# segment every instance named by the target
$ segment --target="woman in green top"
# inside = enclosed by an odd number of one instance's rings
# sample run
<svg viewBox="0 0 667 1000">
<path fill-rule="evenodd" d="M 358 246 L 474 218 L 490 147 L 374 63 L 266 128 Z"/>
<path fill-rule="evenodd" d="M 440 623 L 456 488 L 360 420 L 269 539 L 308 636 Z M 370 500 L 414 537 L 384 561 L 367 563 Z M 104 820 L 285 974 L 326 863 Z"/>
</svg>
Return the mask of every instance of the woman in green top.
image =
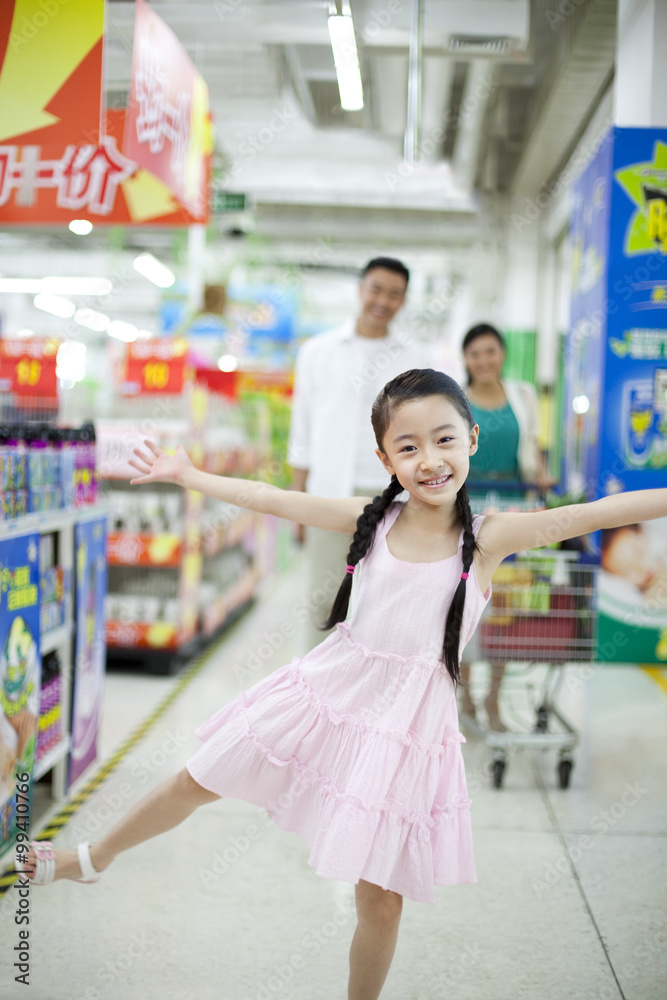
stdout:
<svg viewBox="0 0 667 1000">
<path fill-rule="evenodd" d="M 468 379 L 466 391 L 479 431 L 479 445 L 477 453 L 470 458 L 469 491 L 471 502 L 483 500 L 487 490 L 475 492 L 475 481 L 516 483 L 516 498 L 522 497 L 521 484 L 536 485 L 543 489 L 554 483 L 547 474 L 537 441 L 538 423 L 537 395 L 532 384 L 502 378 L 502 370 L 505 359 L 505 343 L 499 331 L 488 323 L 482 323 L 470 329 L 464 338 L 462 348 Z M 499 718 L 498 695 L 505 669 L 505 665 L 492 665 L 491 686 L 484 702 L 491 729 L 503 731 L 505 727 Z M 477 710 L 469 691 L 470 665 L 462 662 L 462 712 L 474 718 Z"/>
</svg>

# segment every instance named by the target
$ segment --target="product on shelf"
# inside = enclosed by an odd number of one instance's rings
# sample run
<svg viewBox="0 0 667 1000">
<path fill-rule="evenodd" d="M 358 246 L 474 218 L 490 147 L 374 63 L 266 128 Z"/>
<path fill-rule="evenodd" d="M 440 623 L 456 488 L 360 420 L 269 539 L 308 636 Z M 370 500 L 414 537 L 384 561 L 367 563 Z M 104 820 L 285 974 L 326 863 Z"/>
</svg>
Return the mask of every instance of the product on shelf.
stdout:
<svg viewBox="0 0 667 1000">
<path fill-rule="evenodd" d="M 110 529 L 113 533 L 122 532 L 158 535 L 163 534 L 182 535 L 183 499 L 180 494 L 145 490 L 136 490 L 131 493 L 126 490 L 117 490 L 111 489 L 104 496 L 111 506 Z"/>
<path fill-rule="evenodd" d="M 12 520 L 29 513 L 42 513 L 63 508 L 86 506 L 98 502 L 98 489 L 95 462 L 95 431 L 92 423 L 86 423 L 78 428 L 60 428 L 41 422 L 29 422 L 22 424 L 10 424 L 0 427 L 0 520 Z"/>
<path fill-rule="evenodd" d="M 57 651 L 53 651 L 45 656 L 42 661 L 42 672 L 36 754 L 37 760 L 41 759 L 50 749 L 58 744 L 62 737 L 62 704 L 61 661 Z"/>
</svg>

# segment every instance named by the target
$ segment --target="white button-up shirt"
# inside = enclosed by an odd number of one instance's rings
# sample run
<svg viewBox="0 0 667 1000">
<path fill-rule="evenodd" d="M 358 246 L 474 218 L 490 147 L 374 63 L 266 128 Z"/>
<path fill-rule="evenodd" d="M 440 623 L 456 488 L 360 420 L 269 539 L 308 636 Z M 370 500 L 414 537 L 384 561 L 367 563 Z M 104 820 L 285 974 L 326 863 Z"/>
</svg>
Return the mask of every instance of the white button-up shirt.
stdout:
<svg viewBox="0 0 667 1000">
<path fill-rule="evenodd" d="M 377 447 L 370 420 L 370 408 L 373 400 L 388 381 L 408 369 L 434 367 L 428 346 L 412 339 L 409 334 L 389 332 L 383 339 L 362 338 L 355 333 L 355 320 L 350 320 L 340 327 L 314 336 L 303 344 L 297 355 L 288 454 L 288 461 L 295 468 L 309 470 L 307 492 L 326 497 L 348 497 L 358 489 L 380 492 L 389 484 L 389 477 L 374 452 Z"/>
</svg>

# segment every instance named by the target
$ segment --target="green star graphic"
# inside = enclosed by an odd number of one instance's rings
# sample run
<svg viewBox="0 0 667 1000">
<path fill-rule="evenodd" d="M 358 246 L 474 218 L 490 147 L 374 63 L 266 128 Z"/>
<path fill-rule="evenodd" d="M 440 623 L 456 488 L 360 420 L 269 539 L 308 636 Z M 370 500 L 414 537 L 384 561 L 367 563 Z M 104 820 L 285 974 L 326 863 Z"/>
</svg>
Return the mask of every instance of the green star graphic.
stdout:
<svg viewBox="0 0 667 1000">
<path fill-rule="evenodd" d="M 667 245 L 663 240 L 662 244 L 648 234 L 648 207 L 646 195 L 646 187 L 662 192 L 662 196 L 667 202 L 667 144 L 657 141 L 654 146 L 653 161 L 633 164 L 616 171 L 615 177 L 621 187 L 637 207 L 626 230 L 624 250 L 626 254 L 639 254 L 661 249 L 663 253 L 667 252 Z"/>
</svg>

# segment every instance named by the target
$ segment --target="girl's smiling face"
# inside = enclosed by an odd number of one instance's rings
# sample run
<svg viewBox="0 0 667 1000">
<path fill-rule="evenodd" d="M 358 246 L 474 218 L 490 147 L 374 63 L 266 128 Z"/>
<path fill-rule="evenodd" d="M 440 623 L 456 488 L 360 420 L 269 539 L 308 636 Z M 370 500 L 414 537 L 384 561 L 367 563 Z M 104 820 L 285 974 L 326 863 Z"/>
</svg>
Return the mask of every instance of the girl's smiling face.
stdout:
<svg viewBox="0 0 667 1000">
<path fill-rule="evenodd" d="M 436 395 L 410 400 L 393 409 L 383 440 L 383 449 L 376 452 L 388 473 L 396 475 L 399 482 L 412 496 L 430 505 L 439 505 L 453 500 L 466 479 L 469 471 L 469 459 L 477 450 L 478 426 L 469 427 L 457 409 L 446 396 Z"/>
</svg>

